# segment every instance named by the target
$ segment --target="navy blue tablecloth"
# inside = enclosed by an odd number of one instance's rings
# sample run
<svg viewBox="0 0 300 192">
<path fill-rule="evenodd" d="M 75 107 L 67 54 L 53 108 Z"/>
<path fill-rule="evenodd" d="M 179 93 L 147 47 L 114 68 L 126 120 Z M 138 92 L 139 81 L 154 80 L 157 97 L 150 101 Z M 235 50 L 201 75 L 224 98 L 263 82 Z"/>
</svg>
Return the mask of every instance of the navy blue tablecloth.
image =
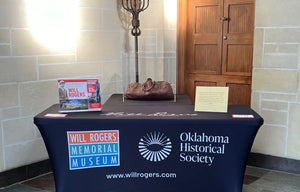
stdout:
<svg viewBox="0 0 300 192">
<path fill-rule="evenodd" d="M 263 124 L 263 120 L 257 113 L 247 106 L 241 105 L 230 105 L 227 113 L 212 113 L 196 112 L 188 97 L 183 95 L 178 96 L 177 102 L 169 101 L 135 101 L 127 100 L 123 103 L 121 95 L 114 95 L 104 104 L 102 112 L 68 113 L 64 115 L 58 112 L 59 108 L 58 104 L 52 106 L 43 112 L 34 117 L 34 123 L 38 126 L 46 145 L 52 165 L 57 192 L 161 192 L 190 192 L 194 191 L 209 192 L 242 192 L 243 179 L 247 157 L 258 129 Z"/>
</svg>

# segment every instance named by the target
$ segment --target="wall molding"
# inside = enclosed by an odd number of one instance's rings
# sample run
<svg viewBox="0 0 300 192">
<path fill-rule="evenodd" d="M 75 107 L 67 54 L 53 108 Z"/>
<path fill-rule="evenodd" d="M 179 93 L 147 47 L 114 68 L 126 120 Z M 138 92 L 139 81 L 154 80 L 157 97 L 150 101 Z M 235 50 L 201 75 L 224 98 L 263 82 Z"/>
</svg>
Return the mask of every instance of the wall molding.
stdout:
<svg viewBox="0 0 300 192">
<path fill-rule="evenodd" d="M 290 173 L 300 174 L 300 160 L 291 159 L 262 154 L 258 153 L 250 153 L 248 157 L 247 165 L 252 166 L 268 169 L 274 170 L 287 172 Z"/>
<path fill-rule="evenodd" d="M 52 171 L 51 164 L 49 159 L 42 161 L 28 165 L 27 165 L 0 173 L 0 188 L 2 188 L 19 182 L 27 180 Z"/>
</svg>

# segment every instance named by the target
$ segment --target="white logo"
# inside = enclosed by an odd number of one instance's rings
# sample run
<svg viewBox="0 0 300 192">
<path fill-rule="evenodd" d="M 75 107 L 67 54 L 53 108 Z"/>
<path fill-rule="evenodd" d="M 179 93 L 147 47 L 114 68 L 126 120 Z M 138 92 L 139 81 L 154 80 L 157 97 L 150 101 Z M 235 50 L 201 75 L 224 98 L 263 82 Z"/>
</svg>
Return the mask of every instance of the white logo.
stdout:
<svg viewBox="0 0 300 192">
<path fill-rule="evenodd" d="M 169 138 L 164 135 L 163 133 L 157 132 L 152 132 L 140 139 L 139 144 L 139 151 L 142 156 L 147 160 L 156 162 L 161 161 L 165 159 L 169 156 L 171 152 L 172 144 Z"/>
</svg>

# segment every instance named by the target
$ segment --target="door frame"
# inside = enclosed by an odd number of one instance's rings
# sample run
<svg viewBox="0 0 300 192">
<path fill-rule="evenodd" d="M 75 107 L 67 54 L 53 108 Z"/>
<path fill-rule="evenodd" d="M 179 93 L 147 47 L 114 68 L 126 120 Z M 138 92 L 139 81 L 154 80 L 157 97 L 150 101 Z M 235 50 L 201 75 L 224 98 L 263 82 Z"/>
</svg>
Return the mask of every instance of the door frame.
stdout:
<svg viewBox="0 0 300 192">
<path fill-rule="evenodd" d="M 185 64 L 186 50 L 185 45 L 186 38 L 187 18 L 187 0 L 177 0 L 177 7 L 178 5 L 177 12 L 177 93 L 180 94 L 184 94 L 185 92 L 185 67 L 184 62 Z"/>
<path fill-rule="evenodd" d="M 185 70 L 186 52 L 186 39 L 187 19 L 187 12 L 188 0 L 177 0 L 177 51 L 176 49 L 177 55 L 177 88 L 177 94 L 185 94 L 186 92 L 185 80 L 186 78 Z M 251 85 L 252 83 L 252 77 L 251 79 Z M 255 25 L 254 23 L 254 27 L 255 29 Z M 254 43 L 253 41 L 253 45 L 254 47 Z M 253 71 L 253 67 L 252 65 L 252 69 Z"/>
</svg>

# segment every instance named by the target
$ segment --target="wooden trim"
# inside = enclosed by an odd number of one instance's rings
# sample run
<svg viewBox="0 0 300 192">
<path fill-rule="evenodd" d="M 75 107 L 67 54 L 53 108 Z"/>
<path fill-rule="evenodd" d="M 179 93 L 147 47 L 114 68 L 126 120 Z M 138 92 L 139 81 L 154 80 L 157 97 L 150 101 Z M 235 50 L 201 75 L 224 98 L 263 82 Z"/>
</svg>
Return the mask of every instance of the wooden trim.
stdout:
<svg viewBox="0 0 300 192">
<path fill-rule="evenodd" d="M 187 18 L 187 0 L 177 0 L 178 5 L 177 18 L 177 94 L 181 94 L 185 93 L 185 88 L 184 84 L 185 76 L 185 56 L 186 52 L 185 51 L 186 32 L 187 22 L 186 24 Z"/>
</svg>

